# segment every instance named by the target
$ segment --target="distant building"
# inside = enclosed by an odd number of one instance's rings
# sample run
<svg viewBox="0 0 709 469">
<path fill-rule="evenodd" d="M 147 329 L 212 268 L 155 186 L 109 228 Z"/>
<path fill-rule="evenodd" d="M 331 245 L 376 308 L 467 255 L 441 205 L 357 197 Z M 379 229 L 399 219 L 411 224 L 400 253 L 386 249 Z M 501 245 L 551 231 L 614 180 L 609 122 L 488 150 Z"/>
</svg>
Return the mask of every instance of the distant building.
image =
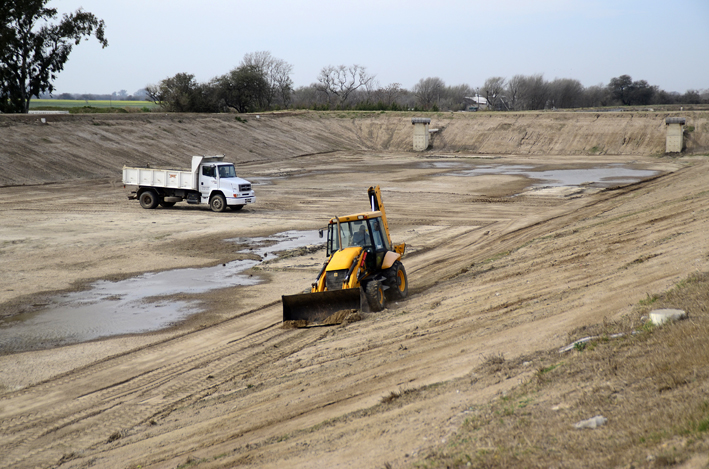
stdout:
<svg viewBox="0 0 709 469">
<path fill-rule="evenodd" d="M 480 110 L 484 110 L 488 109 L 488 102 L 486 98 L 481 96 L 474 96 L 472 97 L 465 97 L 466 103 L 466 111 L 473 112 Z"/>
</svg>

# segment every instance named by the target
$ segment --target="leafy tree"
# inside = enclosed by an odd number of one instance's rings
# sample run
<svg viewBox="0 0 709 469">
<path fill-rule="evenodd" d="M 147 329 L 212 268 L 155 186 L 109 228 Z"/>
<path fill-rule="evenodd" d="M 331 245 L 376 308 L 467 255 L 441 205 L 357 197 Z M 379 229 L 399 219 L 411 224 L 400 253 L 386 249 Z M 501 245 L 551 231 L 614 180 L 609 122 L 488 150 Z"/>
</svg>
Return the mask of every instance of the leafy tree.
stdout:
<svg viewBox="0 0 709 469">
<path fill-rule="evenodd" d="M 652 103 L 655 96 L 659 91 L 658 87 L 650 86 L 646 80 L 633 81 L 629 75 L 624 75 L 610 79 L 608 86 L 609 91 L 614 100 L 624 105 L 646 105 Z"/>
<path fill-rule="evenodd" d="M 266 97 L 266 107 L 271 108 L 274 103 L 278 102 L 286 108 L 289 107 L 293 90 L 293 83 L 290 75 L 294 67 L 283 60 L 273 57 L 270 52 L 266 51 L 245 54 L 240 66 L 253 66 L 257 67 L 267 82 L 269 87 Z"/>
<path fill-rule="evenodd" d="M 92 14 L 79 9 L 71 14 L 64 14 L 58 23 L 51 23 L 57 17 L 57 9 L 45 7 L 49 0 L 4 0 L 0 5 L 0 111 L 28 113 L 31 98 L 54 90 L 53 82 L 67 61 L 74 45 L 78 45 L 82 39 L 95 36 L 105 49 L 108 45 L 105 35 L 105 23 Z"/>
<path fill-rule="evenodd" d="M 268 105 L 268 98 L 271 88 L 260 67 L 253 65 L 243 65 L 236 68 L 229 73 L 214 80 L 214 85 L 216 88 L 216 94 L 222 106 L 226 108 L 232 108 L 240 113 L 251 112 L 266 109 Z"/>
<path fill-rule="evenodd" d="M 176 112 L 190 112 L 194 111 L 199 86 L 195 79 L 194 75 L 185 73 L 179 73 L 172 77 L 162 80 L 159 85 L 147 85 L 146 90 L 150 100 L 159 105 L 166 110 Z"/>
<path fill-rule="evenodd" d="M 618 101 L 624 105 L 631 105 L 631 94 L 633 85 L 632 78 L 628 75 L 621 75 L 620 77 L 616 77 L 611 79 L 608 85 L 612 98 Z"/>
</svg>

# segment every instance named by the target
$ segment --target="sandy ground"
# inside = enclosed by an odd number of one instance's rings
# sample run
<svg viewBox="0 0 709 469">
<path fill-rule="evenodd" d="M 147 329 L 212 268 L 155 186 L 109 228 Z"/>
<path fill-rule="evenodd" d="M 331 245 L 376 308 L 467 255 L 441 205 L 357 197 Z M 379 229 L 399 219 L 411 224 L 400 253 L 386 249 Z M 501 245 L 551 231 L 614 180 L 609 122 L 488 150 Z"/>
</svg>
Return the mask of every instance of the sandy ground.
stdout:
<svg viewBox="0 0 709 469">
<path fill-rule="evenodd" d="M 195 296 L 206 310 L 167 330 L 0 356 L 0 467 L 139 467 L 172 468 L 188 463 L 202 467 L 407 467 L 426 449 L 445 442 L 465 418 L 466 409 L 506 391 L 535 370 L 505 380 L 471 376 L 472 368 L 497 353 L 511 359 L 566 345 L 570 330 L 622 315 L 649 293 L 663 290 L 695 271 L 707 271 L 706 181 L 709 165 L 702 159 L 596 156 L 595 164 L 623 163 L 636 168 L 658 170 L 660 175 L 641 183 L 603 188 L 535 188 L 527 177 L 503 175 L 460 177 L 450 173 L 484 164 L 528 164 L 546 168 L 588 168 L 587 157 L 509 156 L 490 158 L 427 154 L 337 152 L 303 157 L 278 164 L 252 162 L 241 167 L 240 175 L 257 183 L 257 203 L 239 212 L 212 213 L 205 208 L 180 204 L 171 209 L 142 210 L 115 178 L 0 189 L 0 271 L 4 272 L 0 295 L 0 315 L 7 318 L 44 308 L 59 293 L 83 289 L 97 279 L 117 280 L 152 271 L 219 264 L 239 258 L 235 245 L 222 240 L 321 228 L 331 216 L 366 210 L 366 188 L 380 184 L 394 241 L 409 244 L 404 262 L 410 281 L 409 298 L 353 324 L 295 330 L 282 328 L 280 295 L 298 293 L 313 281 L 325 257 L 322 249 L 264 264 L 250 273 L 263 281 L 255 286 L 227 288 Z M 399 393 L 413 396 L 398 405 L 386 405 L 386 397 Z M 413 391 L 428 390 L 418 399 Z"/>
</svg>

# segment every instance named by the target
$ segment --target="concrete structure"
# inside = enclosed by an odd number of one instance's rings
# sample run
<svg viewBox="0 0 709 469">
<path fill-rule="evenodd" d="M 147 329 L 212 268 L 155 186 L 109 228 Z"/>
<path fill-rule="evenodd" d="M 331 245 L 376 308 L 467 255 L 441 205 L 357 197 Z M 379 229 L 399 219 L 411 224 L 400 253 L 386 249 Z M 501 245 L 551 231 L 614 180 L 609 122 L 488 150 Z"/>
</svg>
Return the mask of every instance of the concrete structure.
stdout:
<svg viewBox="0 0 709 469">
<path fill-rule="evenodd" d="M 674 321 L 684 319 L 688 316 L 685 311 L 677 309 L 659 309 L 651 312 L 650 315 L 650 319 L 654 325 L 661 325 L 669 321 Z"/>
<path fill-rule="evenodd" d="M 666 153 L 680 153 L 683 149 L 684 144 L 683 139 L 683 127 L 686 122 L 686 118 L 674 117 L 667 117 L 665 121 L 667 129 L 666 136 Z"/>
<path fill-rule="evenodd" d="M 412 125 L 414 125 L 413 140 L 413 147 L 414 151 L 423 151 L 427 149 L 429 145 L 429 127 L 431 120 L 430 118 L 412 118 Z"/>
</svg>

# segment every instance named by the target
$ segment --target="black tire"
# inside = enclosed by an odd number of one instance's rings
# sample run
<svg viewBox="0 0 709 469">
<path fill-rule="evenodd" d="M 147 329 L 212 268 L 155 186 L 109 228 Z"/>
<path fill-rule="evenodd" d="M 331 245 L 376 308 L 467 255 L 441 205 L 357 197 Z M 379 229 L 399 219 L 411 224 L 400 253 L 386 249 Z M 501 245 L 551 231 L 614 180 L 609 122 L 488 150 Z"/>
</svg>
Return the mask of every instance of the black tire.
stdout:
<svg viewBox="0 0 709 469">
<path fill-rule="evenodd" d="M 395 301 L 405 299 L 408 294 L 408 278 L 403 265 L 400 261 L 396 261 L 386 272 L 388 278 L 386 283 L 389 288 L 386 291 L 388 299 Z"/>
<path fill-rule="evenodd" d="M 224 196 L 220 195 L 221 194 L 216 194 L 211 198 L 210 203 L 210 207 L 212 211 L 217 212 L 222 212 L 226 209 L 227 205 Z"/>
<path fill-rule="evenodd" d="M 228 207 L 234 211 L 239 211 L 243 209 L 244 205 L 232 205 Z"/>
<path fill-rule="evenodd" d="M 379 281 L 373 280 L 368 283 L 365 288 L 365 293 L 371 312 L 378 312 L 384 309 L 385 305 L 385 301 L 384 290 L 382 285 Z"/>
<path fill-rule="evenodd" d="M 174 206 L 175 204 L 175 202 L 168 202 L 162 201 L 161 200 L 160 205 L 165 208 L 170 208 Z"/>
<path fill-rule="evenodd" d="M 154 209 L 158 206 L 159 202 L 159 198 L 156 192 L 152 190 L 148 190 L 141 193 L 139 198 L 140 204 L 142 208 L 147 209 Z"/>
</svg>

